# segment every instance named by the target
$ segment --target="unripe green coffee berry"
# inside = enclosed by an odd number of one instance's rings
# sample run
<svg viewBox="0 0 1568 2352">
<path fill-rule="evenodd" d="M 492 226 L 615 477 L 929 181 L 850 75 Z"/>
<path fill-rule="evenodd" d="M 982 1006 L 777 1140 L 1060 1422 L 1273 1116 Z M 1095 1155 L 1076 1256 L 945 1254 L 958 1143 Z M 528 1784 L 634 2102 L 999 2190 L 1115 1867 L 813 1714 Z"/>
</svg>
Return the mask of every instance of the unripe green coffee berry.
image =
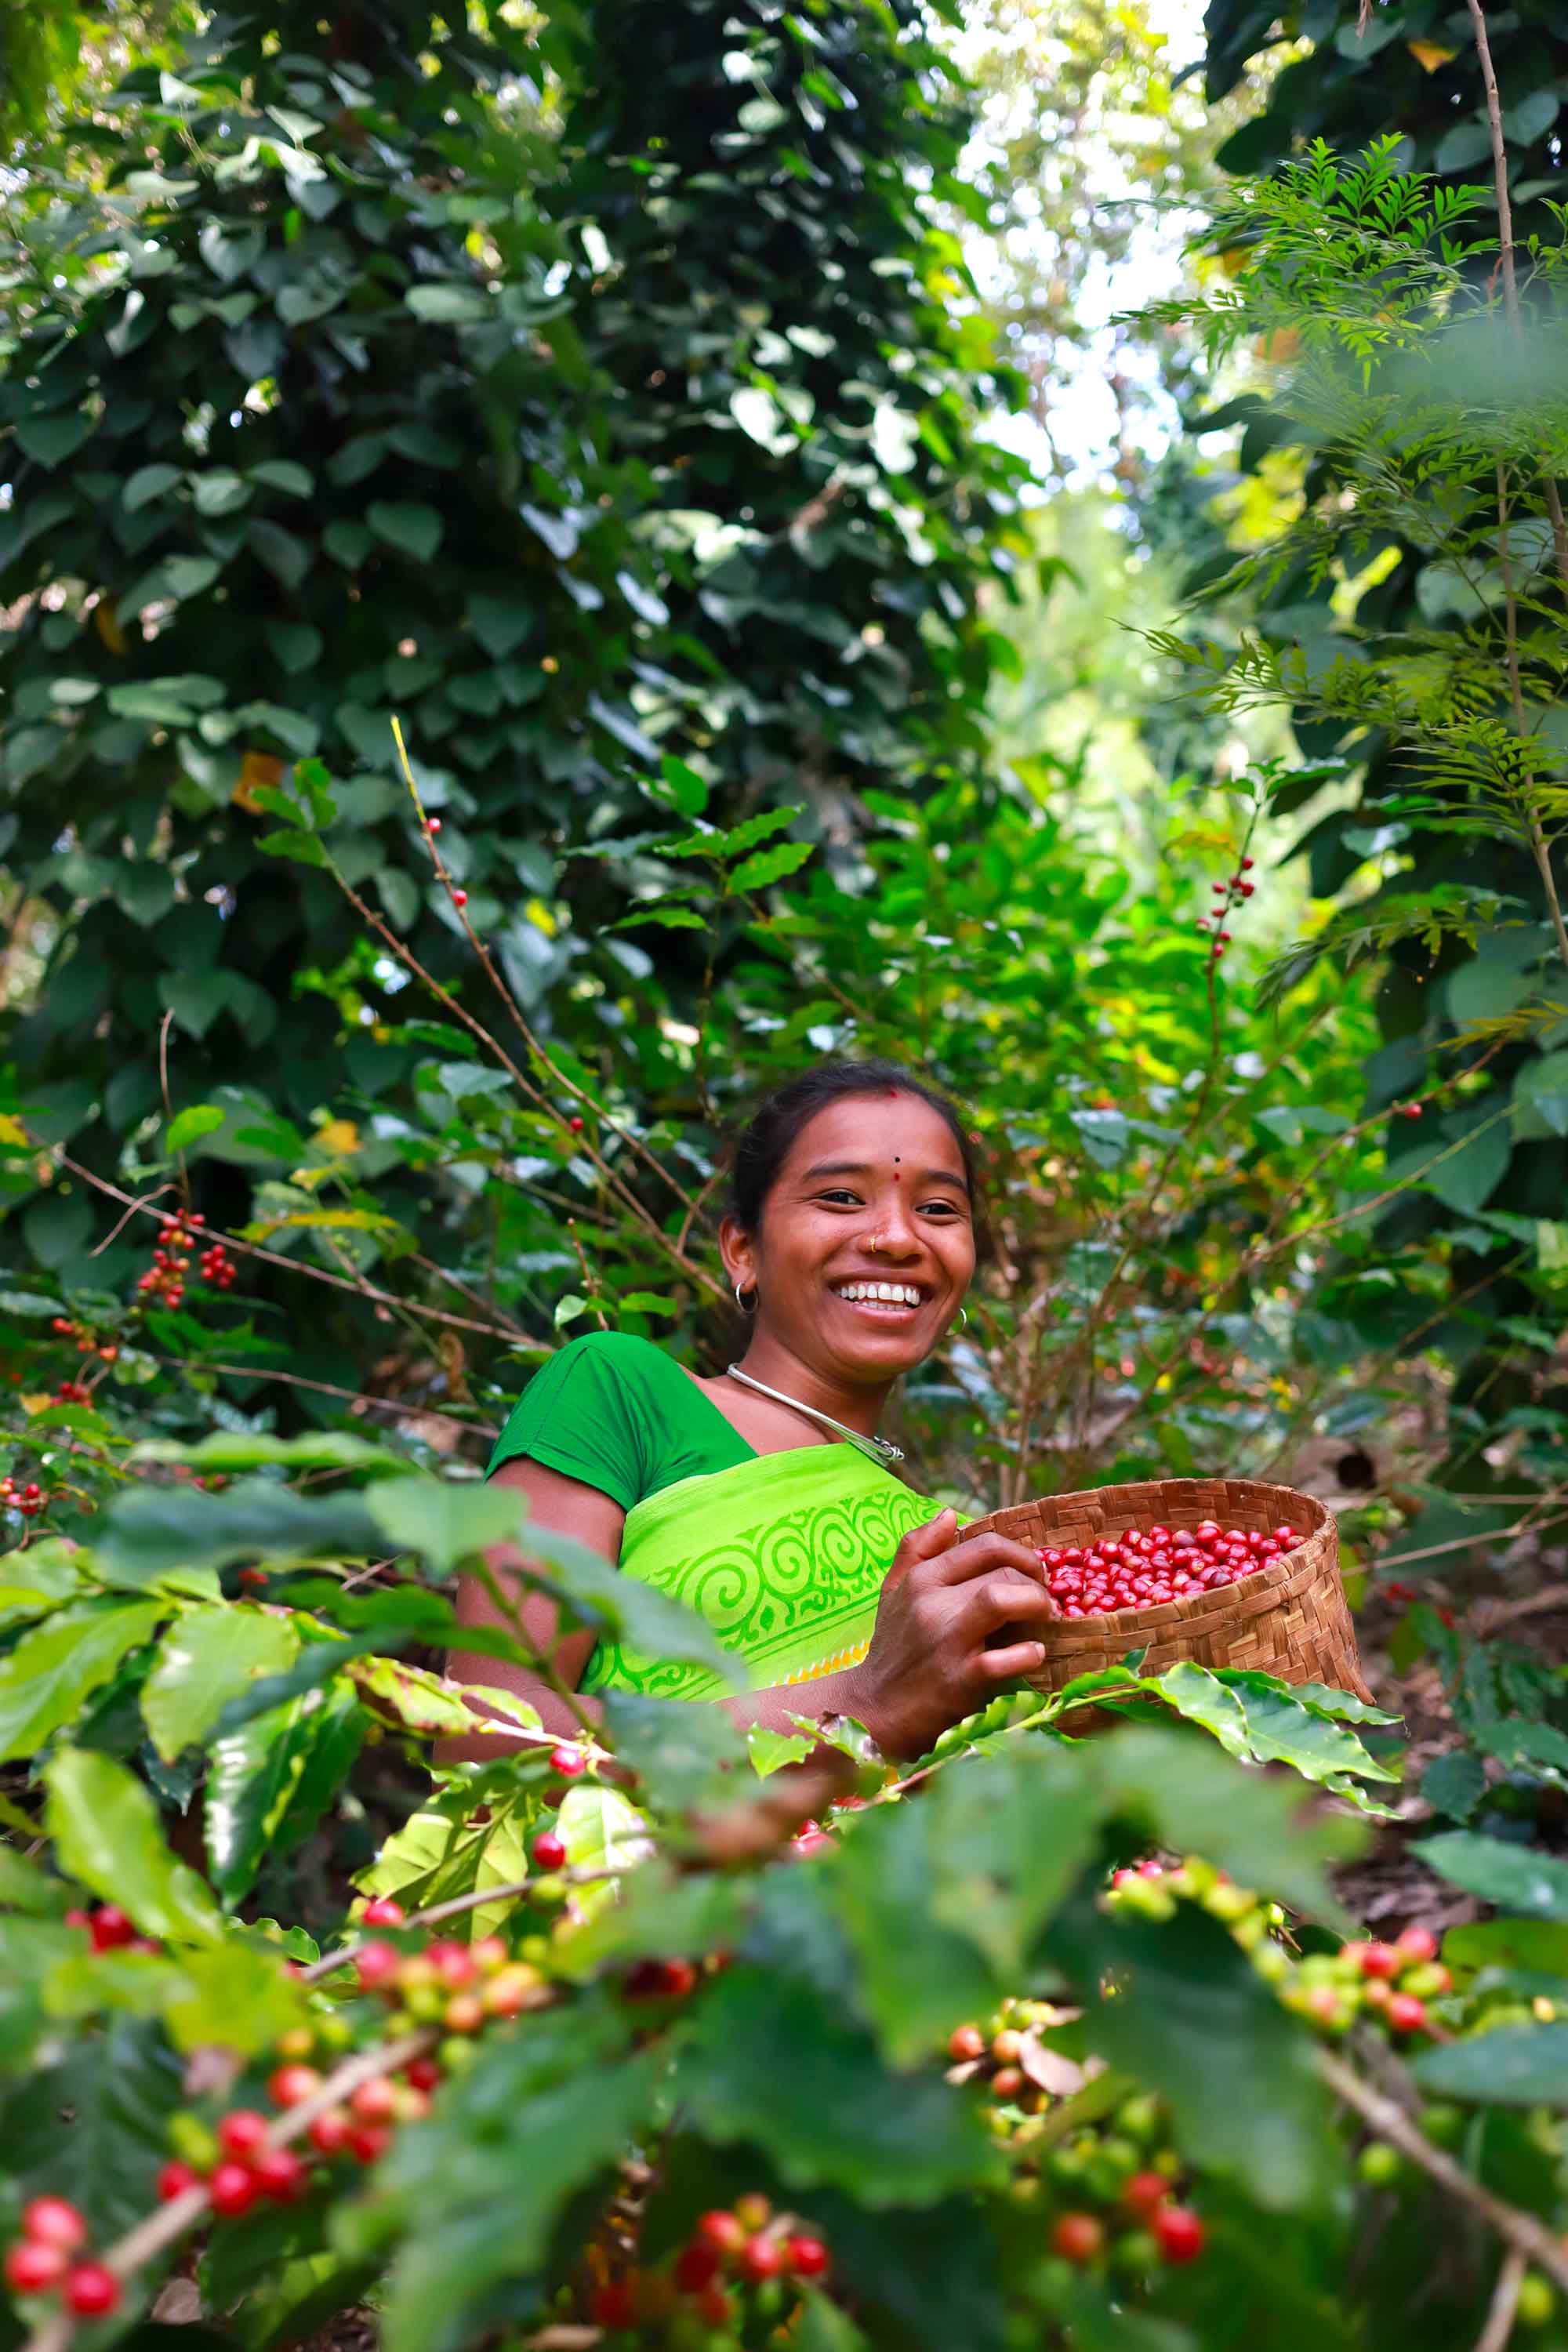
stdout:
<svg viewBox="0 0 1568 2352">
<path fill-rule="evenodd" d="M 1516 2312 L 1521 2324 L 1531 2327 L 1541 2327 L 1550 2323 L 1557 2310 L 1557 2297 L 1550 2282 L 1540 2273 L 1527 2272 L 1521 2282 Z"/>
<path fill-rule="evenodd" d="M 1465 2124 L 1464 2111 L 1456 2105 L 1445 2103 L 1436 2103 L 1421 2109 L 1415 2118 L 1422 2134 L 1434 2145 L 1447 2150 L 1457 2147 L 1463 2134 Z"/>
<path fill-rule="evenodd" d="M 1254 1893 L 1228 1883 L 1215 1885 L 1204 1898 L 1204 1907 L 1214 1916 L 1225 1922 L 1236 1923 L 1250 1915 L 1256 1907 L 1257 1898 Z"/>
<path fill-rule="evenodd" d="M 1399 1981 L 1399 1990 L 1423 1999 L 1439 1998 L 1452 1990 L 1452 1973 L 1440 1963 L 1426 1963 L 1407 1971 Z"/>
<path fill-rule="evenodd" d="M 436 2053 L 438 2063 L 445 2073 L 452 2074 L 459 2074 L 475 2063 L 479 2054 L 478 2043 L 471 2036 L 449 2035 L 439 2043 Z"/>
<path fill-rule="evenodd" d="M 1266 1982 L 1277 1985 L 1282 1983 L 1289 1975 L 1291 1969 L 1289 1957 L 1280 1945 L 1271 1939 L 1264 1938 L 1258 1943 L 1251 1955 L 1254 1968 Z"/>
<path fill-rule="evenodd" d="M 1084 2170 L 1084 2159 L 1072 2146 L 1061 2146 L 1047 2151 L 1045 2160 L 1047 2173 L 1052 2181 L 1063 2189 L 1075 2189 L 1080 2185 Z"/>
<path fill-rule="evenodd" d="M 765 2319 L 778 2315 L 783 2309 L 784 2295 L 784 2283 L 777 2277 L 763 2280 L 755 2288 L 752 2300 L 756 2315 Z"/>
<path fill-rule="evenodd" d="M 1357 2161 L 1357 2173 L 1363 2182 L 1371 2187 L 1386 2188 L 1394 2184 L 1404 2170 L 1404 2161 L 1397 2150 L 1386 2142 L 1373 2140 L 1363 2148 Z"/>
<path fill-rule="evenodd" d="M 518 1956 L 534 1967 L 543 1967 L 551 1957 L 552 1948 L 550 1938 L 535 1933 L 523 1937 L 518 1948 Z"/>
<path fill-rule="evenodd" d="M 1161 2259 L 1160 2248 L 1152 2233 L 1145 2230 L 1135 2230 L 1122 2234 L 1111 2244 L 1110 2262 L 1113 2269 L 1125 2277 L 1140 2278 L 1152 2274 L 1160 2268 Z"/>
<path fill-rule="evenodd" d="M 569 1893 L 568 1883 L 560 1874 L 547 1874 L 535 1879 L 529 1889 L 529 1899 L 536 1907 L 553 1908 L 564 1904 Z"/>
<path fill-rule="evenodd" d="M 1116 2112 L 1114 2120 L 1119 2130 L 1141 2147 L 1146 2147 L 1157 2139 L 1163 2127 L 1159 2100 L 1150 2095 L 1138 2095 L 1126 2100 Z"/>
<path fill-rule="evenodd" d="M 1253 1951 L 1262 1944 L 1268 1934 L 1267 1924 L 1260 1911 L 1254 1910 L 1234 1923 L 1232 1929 L 1234 1940 L 1246 1951 Z"/>
<path fill-rule="evenodd" d="M 168 2143 L 174 2155 L 202 2174 L 209 2173 L 220 2159 L 221 2152 L 215 2134 L 205 2123 L 190 2112 L 179 2109 L 170 2116 L 166 2127 Z"/>
</svg>

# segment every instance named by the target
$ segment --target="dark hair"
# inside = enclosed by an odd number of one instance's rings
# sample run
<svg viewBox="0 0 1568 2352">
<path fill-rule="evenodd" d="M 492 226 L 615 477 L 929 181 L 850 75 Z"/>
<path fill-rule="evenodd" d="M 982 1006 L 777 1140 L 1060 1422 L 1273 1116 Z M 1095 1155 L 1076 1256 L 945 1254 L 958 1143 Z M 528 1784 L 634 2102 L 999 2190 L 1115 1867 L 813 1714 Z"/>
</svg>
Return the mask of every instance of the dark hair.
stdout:
<svg viewBox="0 0 1568 2352">
<path fill-rule="evenodd" d="M 734 1139 L 729 1154 L 729 1212 L 748 1234 L 760 1229 L 765 1201 L 787 1156 L 805 1127 L 821 1110 L 845 1100 L 898 1092 L 913 1096 L 931 1108 L 946 1124 L 960 1155 L 973 1217 L 977 1256 L 984 1259 L 991 1246 L 980 1169 L 971 1138 L 957 1107 L 942 1092 L 891 1060 L 829 1059 L 816 1065 L 767 1094 Z"/>
</svg>

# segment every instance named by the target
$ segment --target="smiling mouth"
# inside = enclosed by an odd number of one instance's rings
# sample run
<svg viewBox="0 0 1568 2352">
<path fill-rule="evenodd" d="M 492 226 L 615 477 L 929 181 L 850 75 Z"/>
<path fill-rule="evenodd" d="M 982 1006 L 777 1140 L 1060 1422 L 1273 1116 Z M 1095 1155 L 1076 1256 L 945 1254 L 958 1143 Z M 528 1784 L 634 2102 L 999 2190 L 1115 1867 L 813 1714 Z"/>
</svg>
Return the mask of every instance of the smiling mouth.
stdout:
<svg viewBox="0 0 1568 2352">
<path fill-rule="evenodd" d="M 903 1316 L 925 1304 L 928 1293 L 919 1285 L 900 1282 L 851 1280 L 829 1285 L 833 1294 L 846 1302 L 886 1316 Z"/>
</svg>

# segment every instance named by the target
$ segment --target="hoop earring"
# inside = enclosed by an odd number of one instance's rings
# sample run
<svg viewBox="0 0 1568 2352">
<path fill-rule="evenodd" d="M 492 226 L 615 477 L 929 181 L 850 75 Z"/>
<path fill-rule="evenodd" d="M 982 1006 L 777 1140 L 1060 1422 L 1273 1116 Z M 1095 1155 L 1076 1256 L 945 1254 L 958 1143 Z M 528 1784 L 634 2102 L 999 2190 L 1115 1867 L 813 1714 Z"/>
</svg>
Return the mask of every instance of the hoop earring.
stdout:
<svg viewBox="0 0 1568 2352">
<path fill-rule="evenodd" d="M 958 1326 L 961 1329 L 967 1327 L 968 1320 L 967 1310 L 961 1306 L 958 1319 Z"/>
<path fill-rule="evenodd" d="M 754 1285 L 751 1289 L 749 1299 L 746 1294 L 744 1286 L 737 1282 L 734 1286 L 734 1297 L 737 1307 L 742 1314 L 750 1314 L 755 1311 L 757 1296 Z"/>
</svg>

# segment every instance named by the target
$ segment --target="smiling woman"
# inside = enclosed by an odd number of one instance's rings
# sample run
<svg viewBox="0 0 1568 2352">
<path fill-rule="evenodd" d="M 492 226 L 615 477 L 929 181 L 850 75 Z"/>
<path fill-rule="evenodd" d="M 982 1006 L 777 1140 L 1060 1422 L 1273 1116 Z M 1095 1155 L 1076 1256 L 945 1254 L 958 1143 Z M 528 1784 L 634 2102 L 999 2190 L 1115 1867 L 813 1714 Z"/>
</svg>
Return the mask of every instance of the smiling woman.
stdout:
<svg viewBox="0 0 1568 2352">
<path fill-rule="evenodd" d="M 719 1248 L 750 1329 L 744 1354 L 720 1377 L 700 1379 L 647 1340 L 605 1332 L 574 1342 L 535 1377 L 497 1442 L 490 1475 L 525 1489 L 534 1523 L 571 1535 L 701 1612 L 751 1678 L 747 1696 L 724 1701 L 738 1721 L 786 1728 L 793 1717 L 843 1712 L 862 1720 L 889 1756 L 919 1755 L 950 1724 L 1044 1661 L 1041 1635 L 1055 1614 L 1035 1552 L 998 1534 L 966 1538 L 951 1509 L 937 1514 L 892 1472 L 899 1452 L 876 1433 L 893 1382 L 932 1352 L 960 1312 L 985 1234 L 976 1172 L 963 1123 L 951 1103 L 893 1064 L 820 1065 L 767 1099 L 738 1139 Z M 535 1593 L 522 1602 L 522 1624 L 567 1685 L 585 1694 L 618 1687 L 700 1701 L 719 1698 L 718 1682 L 702 1669 L 558 1631 L 552 1604 Z M 534 1704 L 549 1728 L 573 1728 L 571 1713 L 541 1679 L 491 1660 L 463 1654 L 452 1665 L 467 1682 L 500 1685 Z M 465 1623 L 496 1622 L 494 1602 L 474 1580 L 458 1598 Z M 501 1583 L 522 1564 L 520 1553 L 498 1549 L 489 1563 Z"/>
</svg>

